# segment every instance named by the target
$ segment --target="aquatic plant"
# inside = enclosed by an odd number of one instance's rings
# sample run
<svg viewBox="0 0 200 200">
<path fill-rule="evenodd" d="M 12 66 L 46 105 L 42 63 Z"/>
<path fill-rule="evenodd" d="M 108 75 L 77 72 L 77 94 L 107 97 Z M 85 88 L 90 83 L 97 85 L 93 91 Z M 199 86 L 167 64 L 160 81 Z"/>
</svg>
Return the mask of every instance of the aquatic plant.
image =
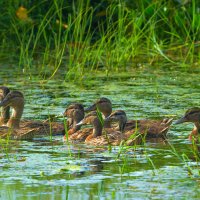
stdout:
<svg viewBox="0 0 200 200">
<path fill-rule="evenodd" d="M 174 144 L 169 143 L 170 147 L 171 147 L 171 151 L 184 165 L 187 170 L 189 175 L 193 177 L 193 176 L 198 175 L 199 177 L 200 173 L 199 166 L 200 159 L 199 148 L 199 143 L 198 145 L 194 139 L 192 142 L 192 145 L 190 145 L 190 154 L 182 153 L 178 152 L 178 150 L 172 145 Z M 192 161 L 196 162 L 196 165 L 192 164 L 191 166 L 191 162 L 194 162 Z"/>
<path fill-rule="evenodd" d="M 9 60 L 18 63 L 19 67 L 24 69 L 25 73 L 31 74 L 36 68 L 42 78 L 52 78 L 62 68 L 66 79 L 75 79 L 84 75 L 86 71 L 103 70 L 108 74 L 112 71 L 127 70 L 127 68 L 133 67 L 147 63 L 151 64 L 160 61 L 170 63 L 181 66 L 190 66 L 199 62 L 199 42 L 200 38 L 199 34 L 200 26 L 199 18 L 200 14 L 198 5 L 195 0 L 189 1 L 172 1 L 160 0 L 152 1 L 148 0 L 142 1 L 135 1 L 133 5 L 130 1 L 109 1 L 105 0 L 101 2 L 97 1 L 67 1 L 63 0 L 59 1 L 54 0 L 49 2 L 45 0 L 37 2 L 21 1 L 10 2 L 2 0 L 0 4 L 0 18 L 2 22 L 0 33 L 2 40 L 0 47 L 0 58 L 5 61 Z"/>
</svg>

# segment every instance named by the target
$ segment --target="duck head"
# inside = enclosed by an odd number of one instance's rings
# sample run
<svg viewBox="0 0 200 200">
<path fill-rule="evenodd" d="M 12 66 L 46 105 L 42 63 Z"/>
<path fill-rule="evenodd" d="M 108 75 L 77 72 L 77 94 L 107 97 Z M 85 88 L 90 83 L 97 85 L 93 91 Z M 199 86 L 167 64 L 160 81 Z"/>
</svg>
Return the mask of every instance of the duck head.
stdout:
<svg viewBox="0 0 200 200">
<path fill-rule="evenodd" d="M 0 100 L 2 101 L 5 97 L 10 91 L 8 87 L 4 86 L 0 86 Z"/>
<path fill-rule="evenodd" d="M 107 117 L 111 114 L 112 110 L 112 105 L 111 101 L 108 98 L 102 97 L 101 98 L 97 100 L 94 104 L 84 110 L 87 111 L 94 111 L 98 109 L 101 113 L 102 112 L 105 117 Z"/>
<path fill-rule="evenodd" d="M 196 107 L 189 109 L 185 112 L 185 115 L 176 121 L 175 120 L 175 124 L 180 124 L 186 122 L 191 122 L 196 123 L 200 122 L 200 108 Z"/>
<path fill-rule="evenodd" d="M 72 103 L 74 104 L 69 105 L 66 109 L 63 115 L 66 117 L 71 118 L 75 120 L 78 119 L 76 120 L 80 119 L 77 123 L 83 119 L 84 117 L 84 108 L 82 104 L 76 103 Z"/>
<path fill-rule="evenodd" d="M 82 104 L 78 103 L 74 103 L 70 105 L 66 108 L 66 109 L 63 115 L 68 118 L 67 121 L 68 125 L 71 130 L 70 129 L 70 134 L 74 133 L 79 130 L 80 130 L 81 126 L 82 125 L 78 126 L 76 125 L 83 119 L 85 114 L 84 113 L 84 108 Z"/>
<path fill-rule="evenodd" d="M 118 127 L 121 132 L 123 132 L 127 121 L 127 117 L 125 112 L 122 110 L 117 110 L 115 111 L 105 119 L 105 121 L 116 122 L 119 124 L 119 127 Z"/>
<path fill-rule="evenodd" d="M 77 124 L 76 124 L 77 126 L 84 125 L 92 125 L 93 127 L 93 137 L 96 137 L 102 135 L 103 124 L 102 123 L 100 117 L 99 117 L 97 112 L 96 111 L 92 111 L 86 115 L 83 120 L 82 120 Z"/>
<path fill-rule="evenodd" d="M 191 122 L 194 123 L 194 127 L 190 135 L 189 136 L 189 140 L 193 140 L 193 137 L 196 141 L 195 137 L 196 139 L 199 133 L 200 135 L 200 108 L 197 107 L 193 107 L 195 108 L 188 109 L 183 117 L 182 117 L 176 121 L 175 122 L 174 124 L 179 124 L 187 122 Z"/>
</svg>

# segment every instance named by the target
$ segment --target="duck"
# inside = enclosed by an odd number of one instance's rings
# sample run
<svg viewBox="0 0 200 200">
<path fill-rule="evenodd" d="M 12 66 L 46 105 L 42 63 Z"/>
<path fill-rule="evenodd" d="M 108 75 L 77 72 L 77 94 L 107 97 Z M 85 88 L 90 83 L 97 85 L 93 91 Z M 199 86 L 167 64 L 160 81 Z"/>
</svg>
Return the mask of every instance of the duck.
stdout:
<svg viewBox="0 0 200 200">
<path fill-rule="evenodd" d="M 192 122 L 194 124 L 194 128 L 193 129 L 189 135 L 188 139 L 191 140 L 193 140 L 198 141 L 198 137 L 200 133 L 200 108 L 198 107 L 195 107 L 188 109 L 182 117 L 174 122 L 174 124 L 181 124 L 187 122 Z"/>
<path fill-rule="evenodd" d="M 9 118 L 8 123 L 7 121 L 6 126 L 1 126 L 0 129 L 0 137 L 2 138 L 6 138 L 8 137 L 12 139 L 24 139 L 29 140 L 27 139 L 32 139 L 37 135 L 43 135 L 58 134 L 56 133 L 61 132 L 64 130 L 64 126 L 65 125 L 54 122 L 46 122 L 48 121 L 43 122 L 39 121 L 25 120 L 21 121 L 21 118 L 23 113 L 25 101 L 24 100 L 24 95 L 19 91 L 10 91 L 6 96 L 1 102 L 0 107 L 6 108 L 9 106 L 13 109 L 12 114 Z"/>
<path fill-rule="evenodd" d="M 84 119 L 84 116 L 85 114 L 83 105 L 79 103 L 72 103 L 74 104 L 70 104 L 66 109 L 63 115 L 65 116 L 63 117 L 67 117 L 67 130 L 69 131 L 65 131 L 63 139 L 65 141 L 69 141 L 73 143 L 82 142 L 84 142 L 87 137 L 93 132 L 93 128 L 87 128 L 81 129 L 82 124 L 78 124 Z"/>
<path fill-rule="evenodd" d="M 0 126 L 5 125 L 6 125 L 7 121 L 8 122 L 10 115 L 10 107 L 8 106 L 6 107 L 2 107 L 1 111 L 0 122 Z M 10 91 L 8 87 L 4 86 L 0 86 L 0 101 L 2 101 Z"/>
<path fill-rule="evenodd" d="M 63 117 L 67 117 L 67 130 L 69 131 L 65 131 L 64 134 L 63 141 L 70 141 L 71 143 L 75 143 L 84 142 L 87 137 L 92 133 L 93 129 L 94 128 L 87 128 L 81 129 L 82 124 L 78 124 L 84 119 L 85 114 L 83 105 L 79 103 L 71 103 L 66 109 L 63 115 L 65 116 Z"/>
<path fill-rule="evenodd" d="M 112 105 L 111 101 L 107 98 L 106 97 L 102 97 L 98 99 L 92 104 L 92 105 L 85 109 L 85 112 L 95 111 L 98 110 L 102 113 L 103 113 L 104 118 L 107 118 L 112 112 Z M 107 128 L 111 128 L 111 126 L 109 122 L 110 121 L 105 121 L 104 123 L 104 127 Z"/>
<path fill-rule="evenodd" d="M 141 142 L 141 138 L 137 137 L 138 136 L 130 138 L 130 135 L 128 134 L 123 134 L 123 129 L 124 125 L 121 126 L 121 131 L 118 131 L 111 128 L 105 128 L 98 111 L 91 111 L 85 116 L 83 120 L 82 120 L 77 124 L 78 126 L 83 125 L 91 125 L 94 127 L 93 128 L 85 139 L 85 143 L 89 145 L 98 146 L 102 146 L 109 145 L 116 146 L 121 144 L 126 143 L 126 145 L 140 144 Z M 126 123 L 126 118 L 122 117 L 120 123 Z M 119 110 L 118 113 L 122 112 L 124 112 Z"/>
<path fill-rule="evenodd" d="M 106 118 L 105 117 L 105 121 L 109 121 L 110 123 L 114 123 L 113 122 L 118 124 L 117 130 L 119 130 L 124 133 L 127 138 L 137 135 L 143 139 L 150 141 L 154 141 L 154 142 L 158 141 L 162 141 L 164 142 L 167 137 L 166 138 L 166 134 L 169 128 L 169 124 L 168 126 L 166 126 L 166 122 L 164 122 L 164 125 L 160 124 L 157 126 L 158 121 L 153 122 L 153 120 L 152 119 L 150 124 L 147 119 L 147 123 L 145 120 L 139 120 L 139 122 L 133 121 L 135 120 L 128 121 L 127 119 L 126 112 L 122 110 L 117 110 L 113 112 Z M 131 124 L 131 127 L 129 124 L 127 128 L 127 123 Z M 161 140 L 158 139 L 160 138 Z"/>
<path fill-rule="evenodd" d="M 155 120 L 144 119 L 138 120 L 130 120 L 126 121 L 124 129 L 126 131 L 130 131 L 136 128 L 138 128 L 141 130 L 145 130 L 147 135 L 147 137 L 157 138 L 166 136 L 166 135 L 173 120 L 173 118 L 165 118 L 167 119 Z M 111 124 L 109 120 L 108 119 L 112 116 L 114 117 L 118 112 L 112 114 L 112 105 L 111 101 L 108 98 L 104 97 L 99 98 L 101 99 L 96 100 L 96 102 L 84 110 L 87 111 L 93 111 L 98 109 L 99 111 L 103 113 L 104 117 L 104 118 L 108 118 L 105 122 L 104 127 L 106 128 L 110 128 L 111 126 Z M 119 125 L 115 128 L 119 130 L 120 130 L 120 126 Z"/>
<path fill-rule="evenodd" d="M 85 114 L 84 110 L 84 106 L 82 104 L 78 103 L 73 103 L 68 106 L 63 114 L 64 117 L 67 117 L 67 132 L 65 129 L 64 134 L 63 140 L 65 141 L 68 140 L 81 140 L 84 134 L 82 130 L 80 134 L 81 125 L 77 125 L 80 121 L 84 119 Z"/>
<path fill-rule="evenodd" d="M 64 117 L 68 117 L 67 118 L 68 134 L 70 135 L 74 133 L 79 130 L 80 130 L 81 126 L 76 126 L 76 124 L 80 122 L 84 117 L 85 114 L 83 105 L 79 103 L 73 103 L 68 106 L 63 114 Z"/>
</svg>

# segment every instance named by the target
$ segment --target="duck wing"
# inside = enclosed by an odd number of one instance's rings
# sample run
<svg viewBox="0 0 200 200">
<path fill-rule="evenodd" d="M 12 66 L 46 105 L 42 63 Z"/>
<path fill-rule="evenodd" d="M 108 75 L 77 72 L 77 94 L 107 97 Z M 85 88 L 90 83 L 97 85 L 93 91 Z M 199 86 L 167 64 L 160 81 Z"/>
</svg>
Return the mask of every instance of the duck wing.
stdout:
<svg viewBox="0 0 200 200">
<path fill-rule="evenodd" d="M 147 135 L 147 137 L 161 137 L 166 135 L 168 131 L 173 120 L 172 118 L 165 118 L 167 119 L 157 120 L 131 120 L 127 122 L 125 127 L 125 131 L 131 131 L 131 129 L 134 133 L 136 128 L 138 131 L 142 133 Z"/>
</svg>

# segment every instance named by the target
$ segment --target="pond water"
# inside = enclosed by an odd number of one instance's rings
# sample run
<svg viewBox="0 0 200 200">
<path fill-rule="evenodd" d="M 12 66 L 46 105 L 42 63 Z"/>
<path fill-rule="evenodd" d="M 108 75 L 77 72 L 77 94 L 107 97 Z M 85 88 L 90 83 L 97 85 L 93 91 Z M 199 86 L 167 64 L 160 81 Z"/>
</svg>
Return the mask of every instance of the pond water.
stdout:
<svg viewBox="0 0 200 200">
<path fill-rule="evenodd" d="M 191 144 L 187 138 L 193 124 L 183 124 L 181 125 L 172 125 L 168 133 L 168 142 L 148 142 L 135 148 L 125 148 L 113 147 L 110 153 L 106 147 L 97 148 L 83 144 L 67 144 L 63 142 L 61 136 L 38 138 L 32 141 L 20 141 L 0 142 L 0 199 L 97 199 L 199 199 L 200 189 L 200 162 L 193 159 Z M 45 119 L 50 114 L 62 113 L 67 105 L 76 101 L 81 102 L 87 107 L 100 96 L 111 98 L 114 109 L 124 109 L 130 119 L 171 117 L 178 118 L 190 107 L 199 106 L 200 98 L 200 69 L 187 70 L 183 69 L 173 70 L 169 68 L 158 69 L 154 67 L 148 68 L 139 68 L 126 72 L 114 73 L 108 77 L 99 72 L 89 75 L 85 75 L 82 80 L 72 81 L 65 81 L 63 72 L 48 81 L 44 81 L 36 76 L 29 76 L 20 69 L 13 66 L 1 66 L 0 77 L 0 85 L 6 85 L 12 89 L 19 90 L 25 94 L 26 102 L 23 118 L 36 119 Z M 188 172 L 192 169 L 192 174 Z"/>
</svg>

